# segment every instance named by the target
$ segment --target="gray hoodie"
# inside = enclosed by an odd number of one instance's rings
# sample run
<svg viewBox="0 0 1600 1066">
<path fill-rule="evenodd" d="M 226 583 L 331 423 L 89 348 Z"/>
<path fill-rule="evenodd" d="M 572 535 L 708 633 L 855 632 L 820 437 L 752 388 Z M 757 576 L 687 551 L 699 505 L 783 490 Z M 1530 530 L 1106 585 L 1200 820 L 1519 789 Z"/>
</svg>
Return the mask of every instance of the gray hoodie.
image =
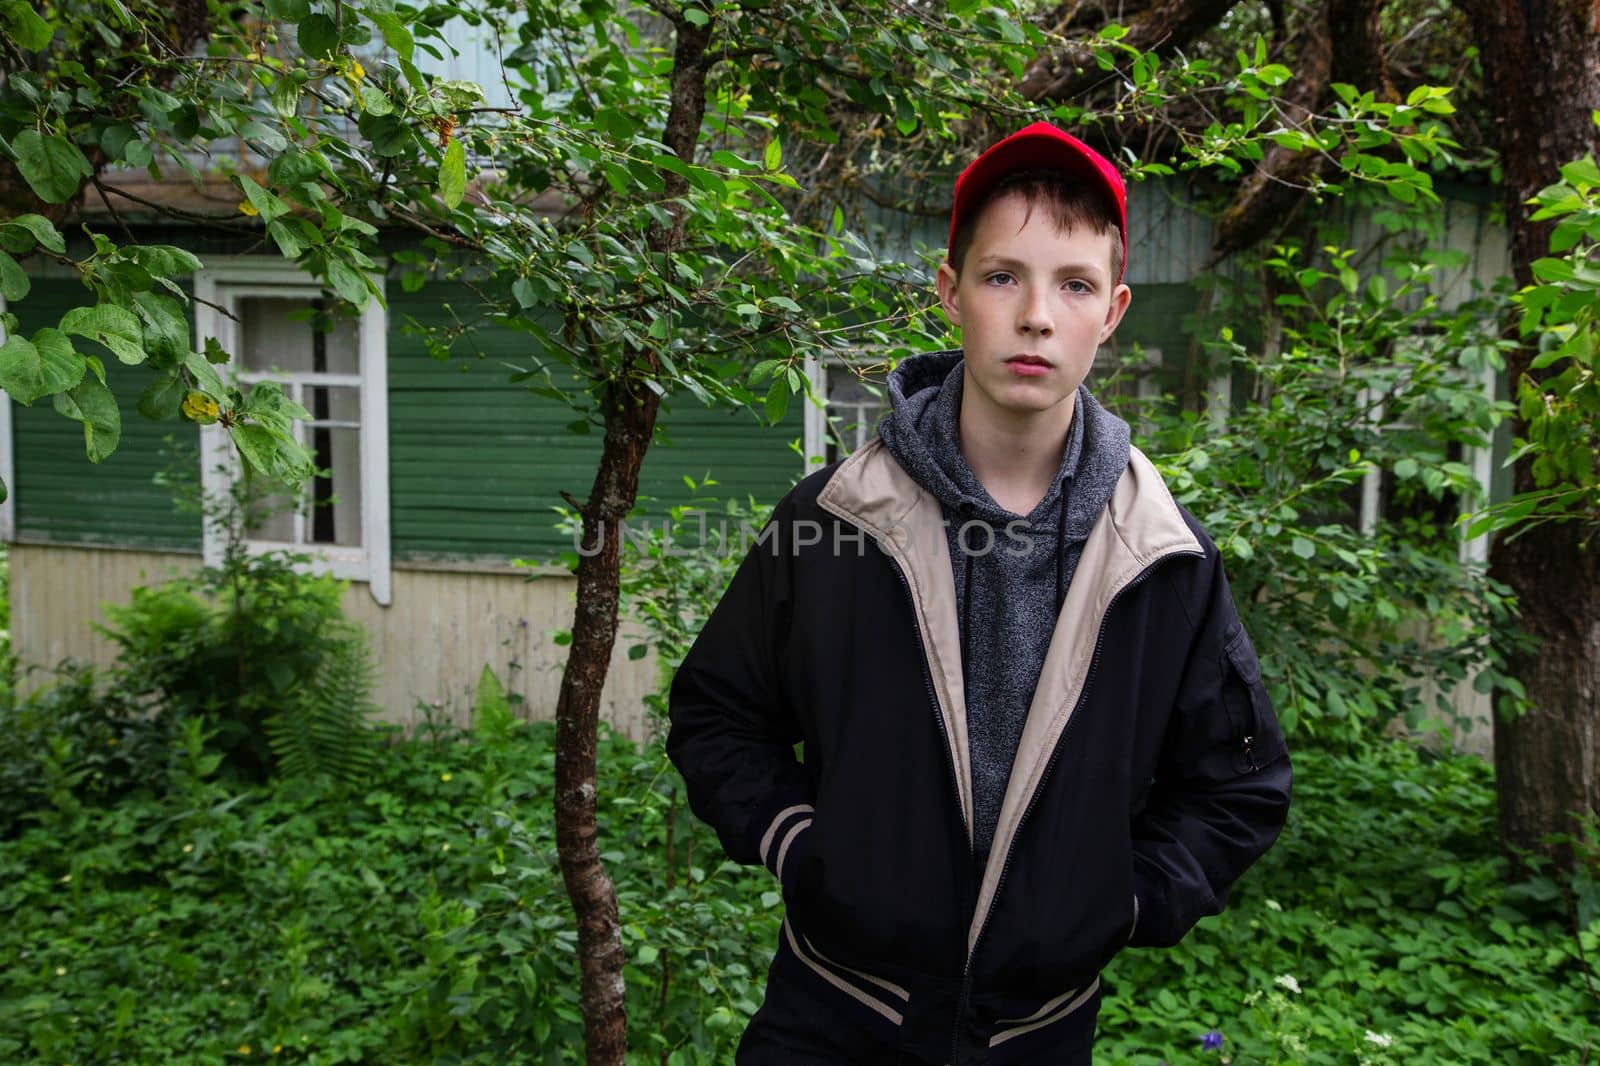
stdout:
<svg viewBox="0 0 1600 1066">
<path fill-rule="evenodd" d="M 1085 385 L 1077 389 L 1073 417 L 1061 465 L 1046 494 L 1028 516 L 1015 515 L 996 504 L 969 468 L 959 446 L 958 421 L 965 374 L 961 350 L 918 355 L 902 362 L 888 378 L 892 410 L 877 427 L 881 438 L 907 473 L 940 501 L 946 521 L 960 618 L 974 809 L 974 844 L 979 865 L 986 860 L 1022 730 L 1060 609 L 1083 543 L 1114 490 L 1130 458 L 1130 433 L 1127 424 L 1098 405 Z"/>
</svg>

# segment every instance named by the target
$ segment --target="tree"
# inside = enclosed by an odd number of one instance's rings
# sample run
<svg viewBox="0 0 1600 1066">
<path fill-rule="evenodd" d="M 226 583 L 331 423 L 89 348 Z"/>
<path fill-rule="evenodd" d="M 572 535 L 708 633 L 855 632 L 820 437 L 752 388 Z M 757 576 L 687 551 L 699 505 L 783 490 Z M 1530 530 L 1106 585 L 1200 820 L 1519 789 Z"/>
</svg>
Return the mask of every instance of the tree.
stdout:
<svg viewBox="0 0 1600 1066">
<path fill-rule="evenodd" d="M 1576 833 L 1576 817 L 1600 817 L 1600 544 L 1594 539 L 1598 514 L 1591 501 L 1565 520 L 1545 521 L 1496 543 L 1491 566 L 1518 594 L 1522 624 L 1536 643 L 1516 652 L 1512 670 L 1526 688 L 1528 710 L 1514 719 L 1495 717 L 1495 759 L 1499 788 L 1501 838 L 1506 846 L 1553 855 L 1569 867 L 1574 853 L 1544 842 L 1547 835 Z M 1561 164 L 1588 157 L 1592 168 L 1600 133 L 1591 116 L 1600 113 L 1600 25 L 1591 9 L 1568 3 L 1526 5 L 1495 0 L 1464 1 L 1480 51 L 1488 97 L 1496 102 L 1495 122 L 1514 275 L 1519 287 L 1536 282 L 1538 262 L 1551 247 L 1553 211 L 1540 215 L 1538 193 L 1556 181 Z M 1537 360 L 1538 348 L 1525 343 L 1515 349 L 1508 366 L 1513 386 L 1552 379 L 1557 371 Z M 1537 494 L 1546 487 L 1537 467 L 1545 448 L 1524 449 L 1512 470 L 1517 494 Z M 1532 411 L 1523 409 L 1515 426 L 1519 437 L 1528 437 Z"/>
</svg>

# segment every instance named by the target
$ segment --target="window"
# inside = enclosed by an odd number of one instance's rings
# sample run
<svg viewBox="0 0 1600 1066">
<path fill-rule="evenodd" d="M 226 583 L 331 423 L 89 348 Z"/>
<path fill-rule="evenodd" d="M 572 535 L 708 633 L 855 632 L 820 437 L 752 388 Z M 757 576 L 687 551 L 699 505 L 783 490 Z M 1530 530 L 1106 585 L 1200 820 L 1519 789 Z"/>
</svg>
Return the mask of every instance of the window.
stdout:
<svg viewBox="0 0 1600 1066">
<path fill-rule="evenodd" d="M 330 316 L 335 301 L 292 264 L 278 260 L 213 260 L 195 277 L 197 345 L 214 336 L 234 360 L 226 369 L 242 391 L 264 381 L 275 381 L 312 416 L 295 427 L 318 472 L 298 498 L 266 501 L 271 514 L 248 535 L 251 550 L 289 549 L 313 556 L 315 566 L 341 578 L 367 583 L 376 602 L 390 603 L 386 316 L 375 300 L 355 316 Z M 202 481 L 208 493 L 223 492 L 239 474 L 239 458 L 224 428 L 214 425 L 201 428 Z M 202 548 L 208 564 L 219 563 L 224 547 L 221 532 L 207 526 Z"/>
<path fill-rule="evenodd" d="M 890 408 L 887 387 L 887 373 L 881 364 L 862 364 L 855 368 L 840 360 L 819 360 L 808 358 L 808 370 L 815 393 L 824 399 L 823 408 L 807 403 L 805 411 L 804 443 L 807 471 L 842 459 L 874 438 L 878 423 Z"/>
</svg>

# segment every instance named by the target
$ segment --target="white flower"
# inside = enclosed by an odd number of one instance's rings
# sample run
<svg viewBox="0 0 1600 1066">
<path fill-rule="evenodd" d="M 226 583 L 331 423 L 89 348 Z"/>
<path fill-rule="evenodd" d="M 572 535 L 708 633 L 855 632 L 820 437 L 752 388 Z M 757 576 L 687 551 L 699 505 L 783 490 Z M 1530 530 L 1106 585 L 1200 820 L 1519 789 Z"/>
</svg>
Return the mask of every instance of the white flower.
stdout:
<svg viewBox="0 0 1600 1066">
<path fill-rule="evenodd" d="M 1380 1047 L 1386 1048 L 1391 1046 L 1393 1042 L 1393 1037 L 1387 1034 L 1378 1033 L 1370 1030 L 1366 1030 L 1365 1035 L 1365 1039 L 1369 1042 Z"/>
<path fill-rule="evenodd" d="M 1276 984 L 1296 994 L 1300 993 L 1301 989 L 1294 975 L 1278 975 L 1275 979 Z"/>
<path fill-rule="evenodd" d="M 1277 912 L 1282 912 L 1283 909 L 1280 903 L 1272 899 L 1265 899 L 1265 906 L 1270 910 Z"/>
</svg>

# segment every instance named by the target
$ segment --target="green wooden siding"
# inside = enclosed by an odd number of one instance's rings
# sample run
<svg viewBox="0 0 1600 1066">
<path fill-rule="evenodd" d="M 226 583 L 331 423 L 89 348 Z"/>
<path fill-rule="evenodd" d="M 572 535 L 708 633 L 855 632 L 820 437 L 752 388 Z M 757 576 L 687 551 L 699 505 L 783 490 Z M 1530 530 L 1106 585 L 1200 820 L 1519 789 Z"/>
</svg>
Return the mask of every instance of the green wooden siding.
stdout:
<svg viewBox="0 0 1600 1066">
<path fill-rule="evenodd" d="M 420 338 L 399 329 L 406 315 L 427 326 L 454 322 L 449 303 L 459 299 L 464 317 L 471 305 L 465 292 L 445 286 L 429 286 L 413 296 L 392 293 L 389 347 L 391 498 L 391 544 L 396 559 L 487 557 L 549 558 L 572 543 L 556 530 L 554 508 L 563 505 L 562 492 L 582 500 L 589 492 L 601 444 L 598 430 L 580 436 L 567 430 L 575 415 L 566 407 L 509 382 L 509 365 L 526 363 L 528 337 L 506 329 L 480 329 L 458 340 L 447 363 L 429 357 Z M 690 497 L 682 476 L 716 478 L 721 498 L 742 498 L 749 493 L 773 503 L 801 473 L 802 463 L 790 443 L 802 436 L 803 404 L 793 403 L 783 427 L 763 428 L 752 413 L 709 409 L 685 395 L 663 406 L 658 435 L 641 474 L 641 494 L 661 501 L 646 508 L 647 515 Z"/>
<path fill-rule="evenodd" d="M 136 401 L 151 377 L 143 368 L 126 366 L 100 349 L 110 387 L 117 398 L 122 417 L 122 440 L 114 454 L 98 465 L 90 463 L 85 453 L 82 426 L 56 413 L 47 398 L 27 408 L 12 401 L 16 532 L 21 539 L 199 551 L 200 523 L 198 516 L 178 511 L 170 491 L 154 483 L 155 476 L 171 459 L 163 439 L 172 436 L 192 450 L 199 448 L 196 427 L 179 422 L 151 423 L 136 412 Z M 74 280 L 34 279 L 29 295 L 10 309 L 19 317 L 22 335 L 55 323 L 72 306 L 93 302 L 91 294 Z M 99 347 L 76 338 L 81 351 Z"/>
</svg>

